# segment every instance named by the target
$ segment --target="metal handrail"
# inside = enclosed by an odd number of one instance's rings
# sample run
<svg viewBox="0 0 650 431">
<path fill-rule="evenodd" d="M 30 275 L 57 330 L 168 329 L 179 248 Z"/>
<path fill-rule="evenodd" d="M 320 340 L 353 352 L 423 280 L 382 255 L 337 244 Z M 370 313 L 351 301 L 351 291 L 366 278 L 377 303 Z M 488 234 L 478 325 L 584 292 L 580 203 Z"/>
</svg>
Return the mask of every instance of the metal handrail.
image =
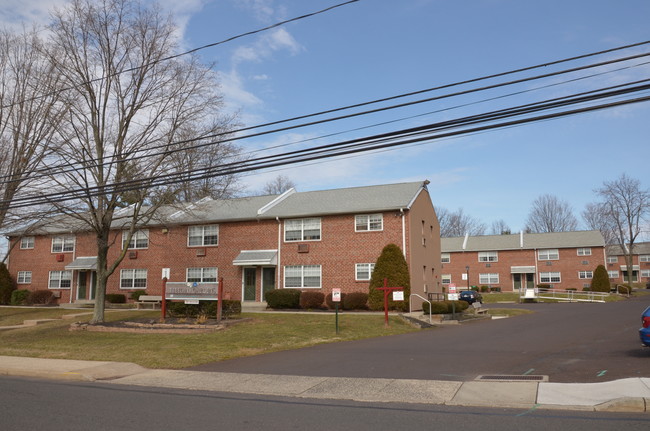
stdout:
<svg viewBox="0 0 650 431">
<path fill-rule="evenodd" d="M 432 312 L 432 306 L 431 302 L 427 299 L 417 294 L 412 294 L 410 295 L 409 300 L 409 313 L 412 313 L 412 302 L 411 300 L 413 296 L 416 296 L 430 304 L 429 309 L 429 323 L 432 324 L 432 315 L 431 310 Z"/>
<path fill-rule="evenodd" d="M 525 291 L 533 289 L 522 289 L 520 293 L 520 299 L 535 299 L 539 298 L 573 302 L 604 302 L 605 297 L 609 296 L 609 293 L 586 291 L 581 291 L 581 292 L 570 290 L 535 288 L 535 293 L 532 297 L 529 292 L 528 296 Z"/>
</svg>

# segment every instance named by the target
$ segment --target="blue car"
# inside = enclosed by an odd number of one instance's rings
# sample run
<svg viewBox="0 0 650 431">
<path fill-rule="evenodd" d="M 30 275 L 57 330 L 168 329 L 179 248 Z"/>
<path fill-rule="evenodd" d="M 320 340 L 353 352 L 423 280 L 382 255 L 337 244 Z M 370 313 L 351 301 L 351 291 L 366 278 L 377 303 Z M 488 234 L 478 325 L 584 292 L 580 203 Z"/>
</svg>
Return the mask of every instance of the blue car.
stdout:
<svg viewBox="0 0 650 431">
<path fill-rule="evenodd" d="M 459 296 L 459 300 L 465 301 L 469 303 L 470 304 L 477 302 L 481 304 L 482 304 L 482 295 L 477 292 L 470 290 L 466 291 L 462 291 Z"/>
<path fill-rule="evenodd" d="M 642 323 L 642 327 L 639 331 L 639 335 L 642 343 L 646 346 L 650 347 L 650 307 L 648 307 L 643 313 L 641 317 Z"/>
</svg>

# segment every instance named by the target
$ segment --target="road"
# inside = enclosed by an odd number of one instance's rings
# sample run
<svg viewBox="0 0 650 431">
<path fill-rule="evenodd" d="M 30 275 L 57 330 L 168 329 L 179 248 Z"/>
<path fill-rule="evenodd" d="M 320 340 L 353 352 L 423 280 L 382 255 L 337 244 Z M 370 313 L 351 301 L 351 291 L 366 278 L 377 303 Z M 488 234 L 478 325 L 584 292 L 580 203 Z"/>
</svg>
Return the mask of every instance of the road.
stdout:
<svg viewBox="0 0 650 431">
<path fill-rule="evenodd" d="M 75 383 L 4 377 L 0 377 L 0 416 L 3 431 L 20 431 L 34 429 L 48 431 L 119 431 L 136 430 L 140 431 L 221 429 L 242 431 L 249 430 L 353 430 L 422 430 L 441 429 L 490 431 L 569 429 L 575 431 L 622 430 L 646 430 L 650 428 L 650 416 L 643 413 L 607 413 L 543 410 L 497 409 L 432 405 L 364 403 L 338 400 L 317 400 L 209 392 L 123 386 L 106 383 Z"/>
<path fill-rule="evenodd" d="M 318 345 L 313 347 L 207 364 L 191 368 L 191 370 L 314 376 L 418 379 L 467 381 L 482 375 L 546 375 L 551 382 L 578 383 L 599 382 L 631 377 L 650 377 L 650 349 L 642 348 L 638 336 L 641 312 L 650 304 L 650 296 L 639 296 L 626 301 L 602 304 L 594 303 L 548 303 L 497 305 L 491 307 L 529 308 L 535 313 L 499 320 L 486 320 L 395 336 L 340 343 Z"/>
</svg>

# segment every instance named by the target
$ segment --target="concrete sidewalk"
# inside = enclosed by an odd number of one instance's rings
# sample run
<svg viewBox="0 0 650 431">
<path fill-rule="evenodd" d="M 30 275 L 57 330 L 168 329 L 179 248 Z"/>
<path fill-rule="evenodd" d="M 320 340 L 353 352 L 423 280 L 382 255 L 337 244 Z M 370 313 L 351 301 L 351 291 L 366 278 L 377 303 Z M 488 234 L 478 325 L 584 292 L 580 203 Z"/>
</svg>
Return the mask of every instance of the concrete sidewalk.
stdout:
<svg viewBox="0 0 650 431">
<path fill-rule="evenodd" d="M 425 380 L 317 377 L 166 370 L 151 370 L 132 363 L 31 358 L 0 356 L 0 375 L 25 376 L 53 379 L 84 381 L 100 381 L 104 383 L 196 390 L 270 395 L 306 398 L 341 399 L 370 402 L 392 402 L 532 409 L 555 409 L 621 412 L 650 412 L 650 378 L 632 378 L 602 383 L 566 384 L 544 382 L 490 381 L 469 381 L 465 382 Z"/>
</svg>

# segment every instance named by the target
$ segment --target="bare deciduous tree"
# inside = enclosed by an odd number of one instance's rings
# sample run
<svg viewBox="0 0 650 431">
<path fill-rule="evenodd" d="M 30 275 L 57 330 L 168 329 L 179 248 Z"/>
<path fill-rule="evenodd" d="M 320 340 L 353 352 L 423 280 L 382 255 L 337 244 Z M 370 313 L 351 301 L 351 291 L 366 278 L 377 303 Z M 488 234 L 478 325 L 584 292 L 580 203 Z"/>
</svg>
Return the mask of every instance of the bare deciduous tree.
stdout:
<svg viewBox="0 0 650 431">
<path fill-rule="evenodd" d="M 570 205 L 553 195 L 545 194 L 537 198 L 533 203 L 526 222 L 526 231 L 537 233 L 564 232 L 577 230 L 578 222 Z"/>
<path fill-rule="evenodd" d="M 266 183 L 262 191 L 263 194 L 269 195 L 280 194 L 296 186 L 294 182 L 289 178 L 283 175 L 279 175 L 272 180 Z"/>
<path fill-rule="evenodd" d="M 467 234 L 474 236 L 479 235 L 483 235 L 486 230 L 486 225 L 469 215 L 465 214 L 462 208 L 459 208 L 456 212 L 451 212 L 444 208 L 436 207 L 435 209 L 440 226 L 441 237 L 455 237 Z"/>
<path fill-rule="evenodd" d="M 59 160 L 73 163 L 75 170 L 52 175 L 51 180 L 61 191 L 84 191 L 80 198 L 59 206 L 59 210 L 75 218 L 95 235 L 97 247 L 97 289 L 92 323 L 103 322 L 107 280 L 123 259 L 127 250 L 121 244 L 130 242 L 137 227 L 150 221 L 163 201 L 150 199 L 165 185 L 155 181 L 162 175 L 174 172 L 178 167 L 170 156 L 189 130 L 203 137 L 214 129 L 220 103 L 215 74 L 194 56 L 170 58 L 176 51 L 176 28 L 172 20 L 157 8 L 147 8 L 137 1 L 125 0 L 73 0 L 66 8 L 54 11 L 51 29 L 50 59 L 70 90 L 65 94 L 74 101 L 66 118 L 67 128 L 63 145 L 57 153 Z M 108 262 L 109 248 L 117 244 L 121 251 L 117 258 Z M 133 180 L 133 172 L 137 172 L 138 184 L 134 187 L 123 187 L 124 183 Z"/>
<path fill-rule="evenodd" d="M 600 231 L 607 245 L 618 244 L 617 236 L 615 232 L 615 228 L 608 217 L 606 207 L 601 203 L 588 203 L 582 213 L 582 217 L 587 228 L 591 230 L 596 230 Z"/>
<path fill-rule="evenodd" d="M 603 218 L 605 226 L 609 228 L 615 237 L 618 244 L 625 253 L 628 281 L 632 284 L 634 246 L 637 239 L 642 232 L 643 225 L 650 215 L 650 190 L 642 188 L 640 181 L 629 177 L 624 173 L 617 179 L 610 182 L 605 182 L 601 188 L 595 191 L 602 200 L 597 206 L 600 211 L 599 216 Z"/>
<path fill-rule="evenodd" d="M 507 235 L 512 233 L 511 229 L 503 219 L 499 219 L 501 220 L 494 221 L 491 226 L 490 233 L 493 235 Z"/>
</svg>

